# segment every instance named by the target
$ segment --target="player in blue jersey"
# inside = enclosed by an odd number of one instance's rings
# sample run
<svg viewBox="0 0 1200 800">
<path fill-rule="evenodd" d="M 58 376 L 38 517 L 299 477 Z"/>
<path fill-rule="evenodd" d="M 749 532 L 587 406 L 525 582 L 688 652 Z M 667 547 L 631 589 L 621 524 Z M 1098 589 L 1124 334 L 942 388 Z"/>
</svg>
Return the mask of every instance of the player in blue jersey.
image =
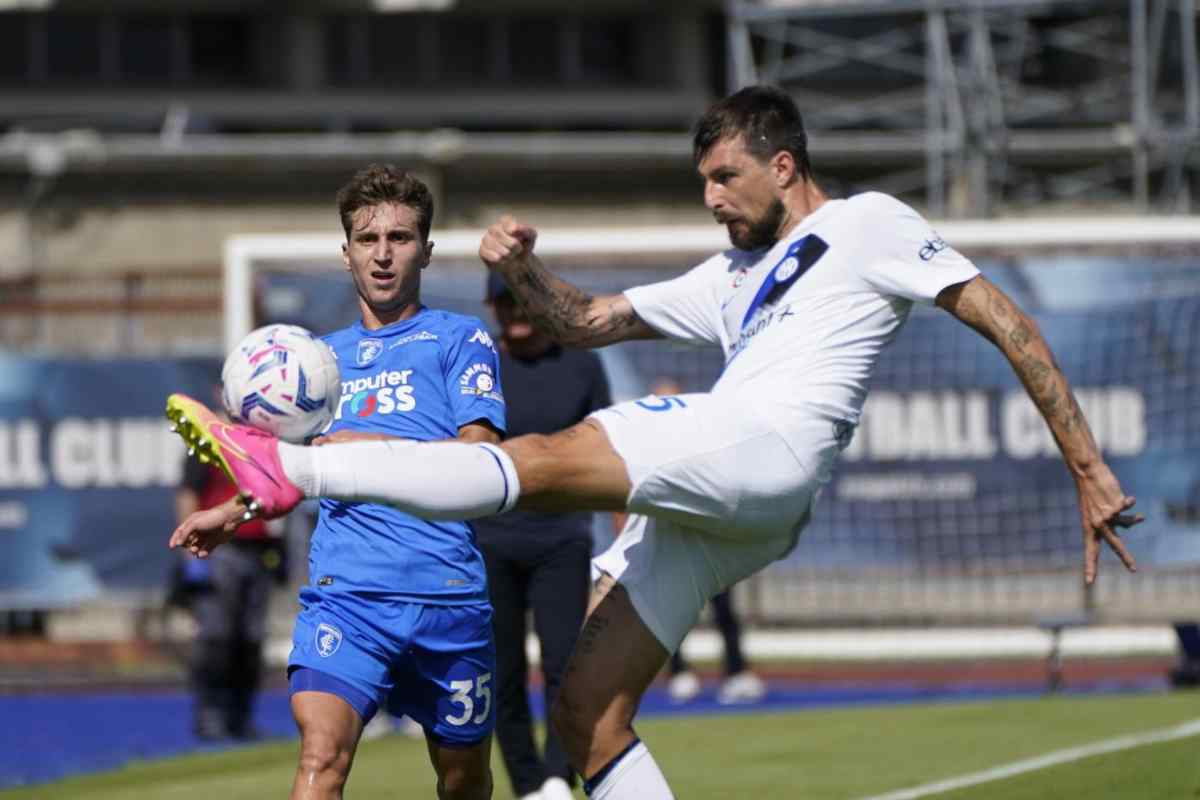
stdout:
<svg viewBox="0 0 1200 800">
<path fill-rule="evenodd" d="M 301 752 L 291 798 L 340 798 L 364 724 L 380 709 L 409 716 L 423 726 L 441 798 L 491 797 L 490 747 L 494 718 L 492 695 L 495 656 L 485 568 L 472 528 L 463 521 L 427 522 L 382 504 L 323 500 L 309 555 L 309 583 L 302 590 L 288 669 L 292 709 L 302 737 Z M 497 443 L 506 421 L 494 345 L 480 319 L 426 308 L 419 303 L 421 271 L 429 264 L 434 244 L 428 238 L 433 211 L 431 193 L 418 179 L 390 167 L 372 166 L 358 173 L 337 195 L 346 240 L 342 254 L 358 295 L 362 321 L 324 337 L 338 358 L 343 390 L 333 424 L 317 444 L 367 438 L 424 441 L 451 439 L 476 443 Z"/>
</svg>

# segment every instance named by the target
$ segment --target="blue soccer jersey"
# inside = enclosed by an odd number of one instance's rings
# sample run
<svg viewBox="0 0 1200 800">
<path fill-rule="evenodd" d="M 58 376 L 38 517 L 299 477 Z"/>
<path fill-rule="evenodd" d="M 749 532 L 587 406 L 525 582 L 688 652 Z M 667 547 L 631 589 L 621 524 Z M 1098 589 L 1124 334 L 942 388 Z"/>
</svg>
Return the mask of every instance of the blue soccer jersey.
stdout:
<svg viewBox="0 0 1200 800">
<path fill-rule="evenodd" d="M 505 408 L 500 386 L 497 354 L 492 340 L 480 319 L 422 307 L 414 317 L 373 331 L 359 323 L 324 337 L 338 358 L 343 391 L 330 432 L 345 430 L 372 432 L 421 441 L 453 439 L 462 425 L 484 420 L 502 432 L 505 427 Z M 427 604 L 457 605 L 487 601 L 486 573 L 471 527 L 465 522 L 434 522 L 422 520 L 386 505 L 322 500 L 309 556 L 310 586 L 325 594 L 368 600 L 378 595 Z"/>
</svg>

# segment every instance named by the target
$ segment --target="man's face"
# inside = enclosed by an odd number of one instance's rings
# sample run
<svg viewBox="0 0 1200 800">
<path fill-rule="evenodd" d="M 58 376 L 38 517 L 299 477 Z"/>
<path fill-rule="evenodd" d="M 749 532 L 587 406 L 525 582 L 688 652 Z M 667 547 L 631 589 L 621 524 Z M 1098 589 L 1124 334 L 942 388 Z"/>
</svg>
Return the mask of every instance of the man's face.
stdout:
<svg viewBox="0 0 1200 800">
<path fill-rule="evenodd" d="M 490 301 L 491 308 L 500 327 L 502 335 L 511 341 L 517 341 L 527 339 L 535 334 L 535 329 L 524 311 L 509 293 L 504 293 Z"/>
<path fill-rule="evenodd" d="M 745 149 L 743 137 L 736 136 L 720 140 L 704 156 L 696 168 L 705 182 L 704 202 L 719 223 L 726 225 L 732 244 L 739 249 L 752 250 L 771 245 L 776 241 L 785 213 L 770 162 L 762 163 Z"/>
<path fill-rule="evenodd" d="M 351 275 L 364 308 L 377 316 L 388 314 L 418 301 L 421 269 L 428 264 L 432 253 L 432 244 L 423 241 L 418 224 L 418 212 L 412 207 L 396 203 L 382 203 L 357 209 L 352 215 L 352 226 L 348 241 L 343 247 L 343 259 Z"/>
</svg>

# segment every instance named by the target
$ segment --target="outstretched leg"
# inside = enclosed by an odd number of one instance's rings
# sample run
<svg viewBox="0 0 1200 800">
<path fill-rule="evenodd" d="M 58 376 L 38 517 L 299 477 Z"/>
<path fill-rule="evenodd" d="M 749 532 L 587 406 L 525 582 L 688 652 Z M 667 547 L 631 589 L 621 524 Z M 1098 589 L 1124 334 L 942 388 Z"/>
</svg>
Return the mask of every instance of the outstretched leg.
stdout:
<svg viewBox="0 0 1200 800">
<path fill-rule="evenodd" d="M 426 519 L 470 519 L 516 508 L 544 511 L 622 510 L 631 488 L 624 461 L 617 455 L 600 425 L 588 419 L 560 433 L 517 437 L 499 446 L 453 442 L 414 443 L 385 441 L 355 442 L 316 447 L 279 444 L 280 461 L 288 479 L 310 496 L 381 502 Z"/>
<path fill-rule="evenodd" d="M 667 660 L 669 653 L 642 622 L 624 589 L 610 577 L 603 574 L 593 590 L 591 609 L 569 662 L 551 719 L 574 767 L 585 777 L 585 788 L 591 798 L 658 800 L 673 797 L 661 771 L 631 725 L 643 693 Z"/>
<path fill-rule="evenodd" d="M 602 427 L 591 418 L 557 434 L 519 437 L 499 446 L 451 441 L 420 443 L 404 440 L 346 442 L 317 447 L 291 445 L 255 429 L 225 422 L 196 400 L 176 393 L 168 398 L 166 413 L 197 459 L 220 467 L 250 500 L 248 513 L 270 518 L 286 514 L 306 496 L 388 504 L 428 520 L 459 520 L 491 515 L 518 506 L 533 510 L 624 510 L 631 487 L 625 464 L 615 451 Z"/>
</svg>

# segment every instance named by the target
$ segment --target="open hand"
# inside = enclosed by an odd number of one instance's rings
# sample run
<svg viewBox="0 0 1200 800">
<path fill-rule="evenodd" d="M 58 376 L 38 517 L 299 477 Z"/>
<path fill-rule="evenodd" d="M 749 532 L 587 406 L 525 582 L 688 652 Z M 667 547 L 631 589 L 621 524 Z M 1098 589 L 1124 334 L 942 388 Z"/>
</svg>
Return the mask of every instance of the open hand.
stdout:
<svg viewBox="0 0 1200 800">
<path fill-rule="evenodd" d="M 236 497 L 217 506 L 191 513 L 173 532 L 169 540 L 169 548 L 184 547 L 193 555 L 202 558 L 207 558 L 215 548 L 231 540 L 235 535 L 237 527 L 243 522 L 253 517 L 246 500 L 240 497 Z"/>
<path fill-rule="evenodd" d="M 1119 483 L 1107 465 L 1102 464 L 1076 479 L 1084 538 L 1084 577 L 1087 584 L 1093 583 L 1097 575 L 1102 541 L 1115 553 L 1130 572 L 1136 571 L 1136 562 L 1118 533 L 1117 528 L 1130 528 L 1142 522 L 1145 518 L 1142 514 L 1128 513 L 1137 501 L 1134 497 L 1124 495 Z"/>
</svg>

